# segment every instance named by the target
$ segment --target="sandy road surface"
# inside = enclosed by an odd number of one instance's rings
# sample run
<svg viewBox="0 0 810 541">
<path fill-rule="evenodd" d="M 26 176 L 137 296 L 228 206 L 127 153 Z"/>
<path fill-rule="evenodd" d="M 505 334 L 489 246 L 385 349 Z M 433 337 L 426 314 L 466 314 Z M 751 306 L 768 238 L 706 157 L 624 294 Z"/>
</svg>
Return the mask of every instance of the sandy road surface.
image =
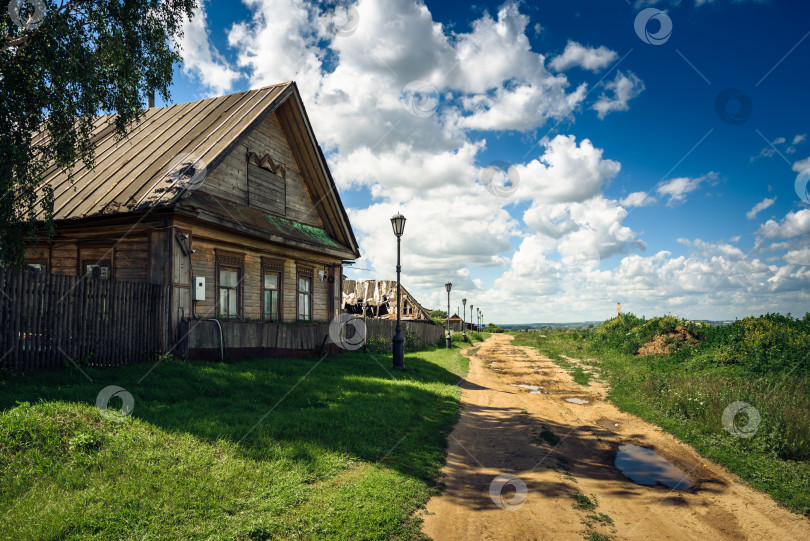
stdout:
<svg viewBox="0 0 810 541">
<path fill-rule="evenodd" d="M 492 539 L 582 539 L 585 532 L 594 532 L 618 539 L 766 539 L 770 541 L 810 539 L 810 520 L 779 507 L 770 497 L 742 484 L 738 478 L 723 468 L 702 458 L 692 449 L 656 427 L 602 400 L 605 390 L 597 381 L 586 387 L 580 386 L 563 370 L 531 348 L 511 346 L 511 336 L 493 335 L 472 358 L 469 376 L 462 384 L 463 413 L 449 439 L 448 460 L 444 469 L 446 490 L 428 502 L 422 530 L 437 541 Z M 662 486 L 652 487 L 637 485 L 626 478 L 612 465 L 618 445 L 628 443 L 649 447 L 688 474 L 694 485 L 690 490 L 672 490 Z M 512 486 L 506 485 L 499 500 L 505 508 L 498 507 L 490 496 L 491 482 L 500 474 L 512 474 L 526 485 L 525 502 L 515 510 L 507 502 L 521 499 Z M 578 490 L 599 503 L 593 511 L 576 509 L 571 495 Z M 562 440 L 555 446 L 539 438 L 542 430 L 551 431 Z M 509 384 L 542 385 L 541 395 Z M 591 402 L 581 406 L 563 400 L 572 397 L 586 398 Z M 596 520 L 600 512 L 611 518 Z"/>
</svg>

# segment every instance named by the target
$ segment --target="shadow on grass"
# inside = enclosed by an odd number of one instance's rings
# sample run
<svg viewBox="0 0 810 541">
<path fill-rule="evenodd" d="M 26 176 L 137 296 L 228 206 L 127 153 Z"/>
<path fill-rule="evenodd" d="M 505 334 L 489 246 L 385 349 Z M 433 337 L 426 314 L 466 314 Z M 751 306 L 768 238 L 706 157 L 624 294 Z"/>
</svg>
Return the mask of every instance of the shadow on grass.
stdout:
<svg viewBox="0 0 810 541">
<path fill-rule="evenodd" d="M 424 481 L 435 478 L 444 457 L 447 433 L 457 418 L 459 407 L 458 384 L 467 368 L 458 354 L 434 350 L 406 355 L 406 371 L 395 372 L 390 369 L 391 358 L 363 353 L 346 353 L 321 359 L 253 359 L 234 364 L 164 361 L 154 368 L 149 364 L 101 369 L 85 369 L 86 376 L 75 368 L 10 378 L 0 382 L 0 411 L 16 406 L 16 402 L 58 401 L 77 402 L 95 406 L 97 393 L 110 384 L 125 388 L 135 398 L 133 417 L 171 432 L 185 432 L 207 442 L 225 441 L 233 444 L 238 455 L 257 460 L 302 462 L 313 480 L 327 477 L 351 461 L 377 462 Z"/>
</svg>

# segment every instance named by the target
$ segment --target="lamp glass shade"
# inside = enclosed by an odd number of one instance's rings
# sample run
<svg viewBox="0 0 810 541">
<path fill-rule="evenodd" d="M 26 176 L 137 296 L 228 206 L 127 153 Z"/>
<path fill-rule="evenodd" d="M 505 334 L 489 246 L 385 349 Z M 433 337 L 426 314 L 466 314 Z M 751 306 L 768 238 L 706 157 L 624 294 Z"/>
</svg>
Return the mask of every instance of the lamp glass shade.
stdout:
<svg viewBox="0 0 810 541">
<path fill-rule="evenodd" d="M 391 220 L 392 225 L 395 236 L 398 237 L 402 236 L 404 230 L 406 218 L 398 212 L 397 214 L 392 217 Z"/>
<path fill-rule="evenodd" d="M 446 289 L 448 293 L 451 291 L 452 286 L 453 285 L 449 282 L 445 284 Z"/>
<path fill-rule="evenodd" d="M 465 307 L 466 305 L 467 299 L 465 298 L 463 300 L 462 298 L 462 303 Z"/>
</svg>

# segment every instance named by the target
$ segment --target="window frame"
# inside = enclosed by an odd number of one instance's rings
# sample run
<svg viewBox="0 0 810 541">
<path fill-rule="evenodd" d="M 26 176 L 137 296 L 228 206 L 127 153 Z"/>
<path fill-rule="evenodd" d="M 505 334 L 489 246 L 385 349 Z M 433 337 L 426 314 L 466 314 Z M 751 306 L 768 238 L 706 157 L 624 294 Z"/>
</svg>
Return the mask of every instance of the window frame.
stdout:
<svg viewBox="0 0 810 541">
<path fill-rule="evenodd" d="M 25 270 L 28 272 L 36 272 L 44 274 L 48 274 L 48 269 L 47 260 L 43 259 L 25 259 Z M 42 269 L 29 269 L 29 266 L 34 266 L 36 265 L 41 265 Z"/>
<path fill-rule="evenodd" d="M 283 312 L 284 306 L 284 262 L 278 260 L 262 257 L 261 293 L 262 317 L 265 321 L 284 321 L 284 316 Z M 277 295 L 276 300 L 276 317 L 274 320 L 272 313 L 268 314 L 264 303 L 265 291 L 276 291 Z M 275 274 L 278 278 L 278 284 L 275 290 L 267 289 L 264 285 L 264 277 L 268 274 Z"/>
<path fill-rule="evenodd" d="M 81 267 L 83 271 L 82 276 L 84 278 L 92 278 L 92 275 L 88 277 L 88 267 L 107 267 L 107 278 L 99 277 L 99 279 L 104 280 L 112 280 L 113 278 L 112 259 L 106 259 L 94 261 L 91 259 L 89 260 L 82 260 Z"/>
<path fill-rule="evenodd" d="M 238 319 L 242 317 L 243 311 L 244 255 L 216 250 L 216 264 L 215 279 L 216 283 L 215 312 L 214 317 L 224 319 Z M 235 288 L 225 288 L 228 289 L 234 289 L 236 293 L 236 315 L 222 315 L 221 296 L 221 272 L 223 269 L 228 270 L 236 270 L 237 274 L 237 282 Z"/>
<path fill-rule="evenodd" d="M 314 292 L 313 269 L 304 267 L 304 268 L 298 266 L 296 274 L 296 321 L 313 321 L 313 308 Z M 307 317 L 302 318 L 302 310 L 301 303 L 302 295 L 307 294 L 308 301 L 307 314 L 303 314 Z M 300 288 L 300 280 L 304 279 L 307 280 L 309 285 L 307 292 L 302 292 Z"/>
</svg>

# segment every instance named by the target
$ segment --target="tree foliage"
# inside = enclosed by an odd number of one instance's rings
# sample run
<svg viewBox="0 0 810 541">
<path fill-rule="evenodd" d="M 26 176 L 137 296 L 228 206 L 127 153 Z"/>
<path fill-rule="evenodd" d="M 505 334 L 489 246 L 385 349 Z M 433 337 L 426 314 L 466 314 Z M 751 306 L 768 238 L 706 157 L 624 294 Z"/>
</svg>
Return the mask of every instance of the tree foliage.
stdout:
<svg viewBox="0 0 810 541">
<path fill-rule="evenodd" d="M 115 112 L 116 135 L 122 137 L 143 114 L 146 97 L 152 90 L 168 101 L 174 65 L 180 61 L 178 42 L 184 18 L 191 18 L 197 0 L 0 0 L 0 190 L 0 264 L 20 265 L 23 260 L 25 239 L 44 234 L 49 240 L 53 233 L 53 192 L 41 183 L 42 174 L 52 165 L 70 171 L 79 160 L 92 167 L 94 157 L 93 116 Z M 37 226 L 37 217 L 45 227 Z"/>
</svg>

